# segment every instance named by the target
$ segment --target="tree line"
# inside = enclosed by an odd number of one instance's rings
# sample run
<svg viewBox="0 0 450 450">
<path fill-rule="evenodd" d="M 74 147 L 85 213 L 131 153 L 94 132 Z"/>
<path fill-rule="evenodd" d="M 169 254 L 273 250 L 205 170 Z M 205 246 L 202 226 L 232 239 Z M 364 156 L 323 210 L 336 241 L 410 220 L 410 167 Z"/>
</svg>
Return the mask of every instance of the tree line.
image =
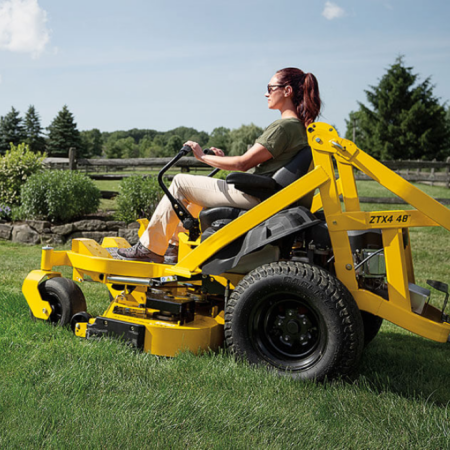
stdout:
<svg viewBox="0 0 450 450">
<path fill-rule="evenodd" d="M 76 148 L 78 157 L 91 158 L 105 157 L 110 158 L 165 157 L 175 155 L 187 140 L 194 140 L 206 147 L 214 146 L 223 149 L 228 155 L 236 155 L 244 153 L 247 149 L 264 130 L 253 124 L 245 125 L 233 130 L 223 127 L 216 128 L 210 133 L 183 126 L 164 132 L 148 129 L 134 129 L 126 131 L 102 132 L 96 128 L 86 131 L 79 131 L 73 115 L 65 104 L 52 122 L 45 133 L 40 121 L 40 117 L 34 106 L 30 106 L 24 117 L 13 107 L 10 112 L 0 119 L 0 154 L 5 154 L 10 148 L 11 144 L 17 146 L 22 143 L 27 144 L 32 152 L 46 152 L 48 156 L 59 157 L 67 157 L 70 148 Z"/>
<path fill-rule="evenodd" d="M 421 83 L 411 67 L 405 66 L 404 57 L 400 56 L 387 70 L 377 85 L 365 90 L 368 106 L 359 101 L 359 110 L 350 112 L 346 125 L 345 137 L 352 140 L 362 149 L 379 159 L 405 159 L 442 160 L 450 156 L 450 108 L 433 94 L 434 87 L 429 76 Z M 163 133 L 152 129 L 134 129 L 126 131 L 102 132 L 98 129 L 79 132 L 73 115 L 65 105 L 44 132 L 34 106 L 30 106 L 24 117 L 13 107 L 9 113 L 0 119 L 0 154 L 4 154 L 12 144 L 26 143 L 33 152 L 45 152 L 50 156 L 67 157 L 70 147 L 76 148 L 79 157 L 92 158 L 104 157 L 110 158 L 163 157 L 175 155 L 185 141 L 194 140 L 206 147 L 214 146 L 223 149 L 227 155 L 238 155 L 244 152 L 264 130 L 252 123 L 233 130 L 223 127 L 216 128 L 210 133 L 182 126 Z"/>
</svg>

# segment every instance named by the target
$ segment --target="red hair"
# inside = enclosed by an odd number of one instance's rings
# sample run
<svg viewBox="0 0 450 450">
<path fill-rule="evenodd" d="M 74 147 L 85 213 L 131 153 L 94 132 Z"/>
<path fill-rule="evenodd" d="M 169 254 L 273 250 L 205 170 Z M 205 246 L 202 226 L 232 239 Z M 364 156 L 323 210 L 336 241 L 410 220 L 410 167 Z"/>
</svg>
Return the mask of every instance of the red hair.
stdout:
<svg viewBox="0 0 450 450">
<path fill-rule="evenodd" d="M 311 73 L 306 74 L 301 70 L 297 68 L 286 68 L 275 72 L 278 77 L 279 84 L 292 86 L 293 91 L 293 95 L 292 99 L 295 107 L 298 118 L 307 126 L 312 123 L 316 119 L 320 112 L 321 107 L 321 103 L 318 83 L 316 77 Z"/>
</svg>

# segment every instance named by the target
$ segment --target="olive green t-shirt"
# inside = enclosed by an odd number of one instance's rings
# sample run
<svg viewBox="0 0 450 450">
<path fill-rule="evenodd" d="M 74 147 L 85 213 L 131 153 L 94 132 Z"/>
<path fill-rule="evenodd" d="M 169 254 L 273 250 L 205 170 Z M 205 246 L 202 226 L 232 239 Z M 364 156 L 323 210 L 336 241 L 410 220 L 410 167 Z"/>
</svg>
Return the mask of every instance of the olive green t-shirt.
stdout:
<svg viewBox="0 0 450 450">
<path fill-rule="evenodd" d="M 257 174 L 270 176 L 280 168 L 284 166 L 303 148 L 308 145 L 308 142 L 305 128 L 302 122 L 295 118 L 286 118 L 284 119 L 279 119 L 270 124 L 259 138 L 256 139 L 255 143 L 259 143 L 263 146 L 272 154 L 273 158 L 260 164 L 254 168 L 253 173 Z"/>
</svg>

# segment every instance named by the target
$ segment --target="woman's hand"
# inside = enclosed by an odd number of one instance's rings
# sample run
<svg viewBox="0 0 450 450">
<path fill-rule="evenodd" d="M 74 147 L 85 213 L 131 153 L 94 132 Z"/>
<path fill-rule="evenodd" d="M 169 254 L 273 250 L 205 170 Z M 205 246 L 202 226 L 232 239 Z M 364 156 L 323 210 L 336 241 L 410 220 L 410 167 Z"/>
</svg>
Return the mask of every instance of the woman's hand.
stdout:
<svg viewBox="0 0 450 450">
<path fill-rule="evenodd" d="M 186 142 L 183 144 L 191 147 L 193 151 L 194 157 L 199 160 L 202 161 L 204 156 L 204 153 L 201 147 L 197 142 L 191 141 L 190 140 Z"/>
<path fill-rule="evenodd" d="M 225 156 L 224 152 L 222 150 L 215 147 L 210 147 L 210 150 L 213 151 L 216 156 L 221 156 L 221 157 Z"/>
<path fill-rule="evenodd" d="M 205 155 L 201 147 L 197 142 L 192 141 L 188 141 L 183 145 L 187 145 L 191 147 L 193 151 L 193 153 L 196 159 L 203 162 L 207 162 L 204 158 Z M 224 152 L 220 149 L 211 146 L 210 150 L 215 154 L 213 155 L 222 157 L 224 156 Z"/>
</svg>

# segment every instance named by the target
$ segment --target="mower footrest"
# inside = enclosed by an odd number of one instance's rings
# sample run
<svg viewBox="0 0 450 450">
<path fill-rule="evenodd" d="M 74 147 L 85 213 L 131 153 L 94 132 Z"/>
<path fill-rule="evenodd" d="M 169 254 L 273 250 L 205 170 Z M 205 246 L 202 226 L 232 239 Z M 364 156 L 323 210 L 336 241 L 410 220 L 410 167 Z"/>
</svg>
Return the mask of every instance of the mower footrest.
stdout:
<svg viewBox="0 0 450 450">
<path fill-rule="evenodd" d="M 135 347 L 140 349 L 144 348 L 145 333 L 146 329 L 144 325 L 135 324 L 102 317 L 97 317 L 94 323 L 87 325 L 86 338 L 107 336 L 122 339 L 130 343 Z"/>
</svg>

